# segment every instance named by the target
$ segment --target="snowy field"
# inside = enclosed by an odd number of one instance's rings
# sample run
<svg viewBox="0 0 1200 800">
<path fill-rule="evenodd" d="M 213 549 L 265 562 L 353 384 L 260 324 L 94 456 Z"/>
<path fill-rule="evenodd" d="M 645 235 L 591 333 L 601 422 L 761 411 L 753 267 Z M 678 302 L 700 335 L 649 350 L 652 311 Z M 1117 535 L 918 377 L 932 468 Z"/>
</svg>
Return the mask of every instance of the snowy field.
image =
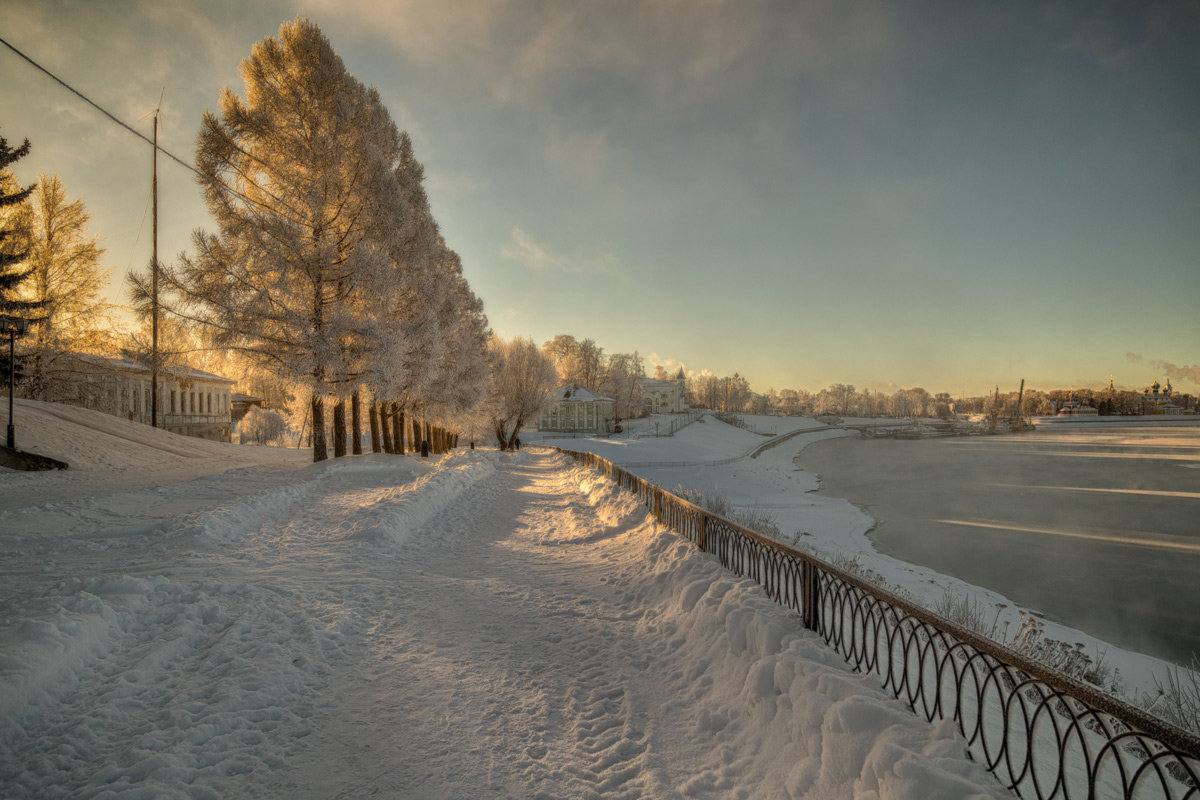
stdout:
<svg viewBox="0 0 1200 800">
<path fill-rule="evenodd" d="M 551 442 L 570 449 L 594 451 L 669 489 L 679 487 L 724 495 L 735 507 L 764 511 L 774 519 L 786 543 L 796 545 L 836 563 L 848 563 L 905 592 L 927 607 L 933 607 L 948 590 L 961 597 L 973 597 L 989 610 L 1002 606 L 997 625 L 1016 629 L 1021 611 L 1041 616 L 1041 609 L 1025 608 L 1004 595 L 928 568 L 879 553 L 867 534 L 877 522 L 861 508 L 845 499 L 819 494 L 820 475 L 802 470 L 795 464 L 799 452 L 812 443 L 838 437 L 858 437 L 857 431 L 826 427 L 811 418 L 790 419 L 746 416 L 747 422 L 761 430 L 778 424 L 780 434 L 806 426 L 810 429 L 752 458 L 748 455 L 763 444 L 764 437 L 724 425 L 709 417 L 680 431 L 674 438 L 585 439 Z M 1119 670 L 1124 691 L 1131 696 L 1155 692 L 1155 678 L 1162 679 L 1172 665 L 1166 661 L 1119 647 L 1096 636 L 1050 620 L 1043 620 L 1046 637 L 1070 643 L 1083 642 L 1087 654 L 1102 654 L 1109 664 Z M 1107 427 L 1093 423 L 1086 428 L 1055 424 L 1032 436 L 1048 439 L 1083 429 L 1102 438 Z M 846 428 L 872 425 L 872 419 L 845 419 Z M 975 439 L 946 439 L 941 442 L 979 442 Z M 879 424 L 897 424 L 892 419 Z"/>
<path fill-rule="evenodd" d="M 980 766 L 968 760 L 953 724 L 929 726 L 849 669 L 793 616 L 651 521 L 627 494 L 560 457 L 526 451 L 516 457 L 466 450 L 439 459 L 370 455 L 307 466 L 305 453 L 200 442 L 90 412 L 22 403 L 17 419 L 18 445 L 77 464 L 67 473 L 0 473 L 0 553 L 0 795 L 15 798 L 393 797 L 398 798 L 955 798 L 1007 796 Z M 734 433 L 749 448 L 763 437 Z"/>
</svg>

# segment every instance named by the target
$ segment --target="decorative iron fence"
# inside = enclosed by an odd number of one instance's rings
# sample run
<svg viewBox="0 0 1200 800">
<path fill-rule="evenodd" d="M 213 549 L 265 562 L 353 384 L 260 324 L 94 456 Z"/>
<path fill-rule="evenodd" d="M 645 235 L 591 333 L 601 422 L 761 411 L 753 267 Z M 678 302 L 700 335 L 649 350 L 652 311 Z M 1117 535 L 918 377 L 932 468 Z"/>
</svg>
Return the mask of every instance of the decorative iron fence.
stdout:
<svg viewBox="0 0 1200 800">
<path fill-rule="evenodd" d="M 857 670 L 878 675 L 883 687 L 929 721 L 953 718 L 968 742 L 968 752 L 1020 796 L 1031 798 L 1200 798 L 1200 738 L 1111 696 L 1053 670 L 817 558 L 777 542 L 682 499 L 592 453 L 560 450 L 563 454 L 606 475 L 648 507 L 655 518 L 718 559 L 727 569 L 758 582 L 771 598 L 799 614 L 805 626 L 818 633 Z"/>
</svg>

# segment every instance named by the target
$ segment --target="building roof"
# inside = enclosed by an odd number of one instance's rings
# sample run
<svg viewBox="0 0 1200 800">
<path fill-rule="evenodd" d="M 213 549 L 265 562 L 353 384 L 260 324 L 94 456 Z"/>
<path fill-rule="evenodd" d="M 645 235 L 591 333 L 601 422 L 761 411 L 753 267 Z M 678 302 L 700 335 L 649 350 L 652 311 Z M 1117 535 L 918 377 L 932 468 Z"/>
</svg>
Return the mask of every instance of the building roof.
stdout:
<svg viewBox="0 0 1200 800">
<path fill-rule="evenodd" d="M 640 382 L 643 389 L 661 389 L 663 390 L 676 389 L 680 386 L 676 380 L 665 380 L 650 378 L 642 378 Z"/>
<path fill-rule="evenodd" d="M 588 389 L 578 384 L 570 384 L 559 388 L 553 395 L 556 402 L 579 402 L 602 401 L 616 402 L 613 399 L 599 394 Z"/>
<path fill-rule="evenodd" d="M 100 367 L 118 371 L 141 373 L 148 375 L 152 372 L 150 366 L 138 360 L 128 356 L 111 357 L 79 353 L 70 354 L 81 361 Z M 234 380 L 200 370 L 185 366 L 164 366 L 160 372 L 176 378 L 207 380 L 234 384 Z"/>
</svg>

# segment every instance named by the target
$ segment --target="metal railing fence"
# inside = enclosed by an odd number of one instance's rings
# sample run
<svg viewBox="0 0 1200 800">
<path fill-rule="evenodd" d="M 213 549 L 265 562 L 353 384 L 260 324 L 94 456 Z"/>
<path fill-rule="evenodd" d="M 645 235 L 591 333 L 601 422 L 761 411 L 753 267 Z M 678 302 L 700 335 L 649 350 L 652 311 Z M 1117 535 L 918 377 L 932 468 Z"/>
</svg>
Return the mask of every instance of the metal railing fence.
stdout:
<svg viewBox="0 0 1200 800">
<path fill-rule="evenodd" d="M 805 626 L 819 634 L 857 670 L 879 676 L 883 687 L 929 721 L 953 718 L 967 741 L 969 753 L 1019 796 L 1034 798 L 1200 798 L 1200 738 L 1107 694 L 1023 656 L 820 559 L 773 540 L 682 499 L 595 454 L 556 448 L 559 452 L 606 475 L 648 507 L 655 518 L 718 559 L 725 568 L 759 583 L 771 598 L 799 614 Z"/>
</svg>

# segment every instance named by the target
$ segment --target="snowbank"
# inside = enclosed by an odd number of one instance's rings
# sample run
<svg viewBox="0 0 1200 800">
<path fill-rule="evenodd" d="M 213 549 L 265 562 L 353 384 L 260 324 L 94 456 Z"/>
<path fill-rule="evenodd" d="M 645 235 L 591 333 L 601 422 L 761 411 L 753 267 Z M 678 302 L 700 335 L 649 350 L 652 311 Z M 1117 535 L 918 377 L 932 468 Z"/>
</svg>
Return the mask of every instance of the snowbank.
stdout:
<svg viewBox="0 0 1200 800">
<path fill-rule="evenodd" d="M 14 424 L 18 449 L 66 461 L 71 468 L 45 475 L 0 468 L 0 509 L 43 504 L 173 483 L 238 468 L 296 469 L 311 464 L 311 452 L 273 447 L 244 446 L 232 447 L 223 443 L 182 436 L 94 410 L 18 398 L 14 405 Z"/>
</svg>

